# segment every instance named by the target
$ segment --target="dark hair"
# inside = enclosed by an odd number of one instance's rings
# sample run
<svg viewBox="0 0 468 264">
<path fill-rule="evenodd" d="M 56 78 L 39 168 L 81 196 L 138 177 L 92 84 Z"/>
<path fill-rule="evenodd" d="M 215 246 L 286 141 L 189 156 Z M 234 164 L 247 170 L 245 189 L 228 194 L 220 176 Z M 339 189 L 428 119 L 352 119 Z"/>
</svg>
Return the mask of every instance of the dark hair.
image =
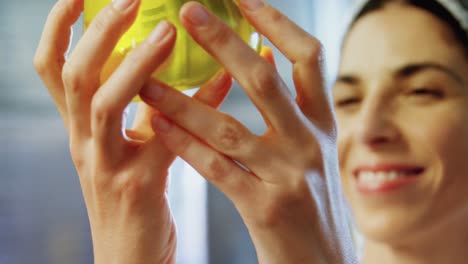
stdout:
<svg viewBox="0 0 468 264">
<path fill-rule="evenodd" d="M 450 27 L 456 38 L 464 48 L 468 57 L 468 32 L 464 29 L 459 21 L 453 16 L 451 12 L 446 9 L 443 5 L 438 2 L 434 0 L 406 0 L 402 1 L 399 1 L 420 8 L 430 13 L 438 18 L 444 22 Z M 364 5 L 360 11 L 356 16 L 352 22 L 351 27 L 361 18 L 367 14 L 374 11 L 384 8 L 386 4 L 396 1 L 394 0 L 370 0 Z"/>
</svg>

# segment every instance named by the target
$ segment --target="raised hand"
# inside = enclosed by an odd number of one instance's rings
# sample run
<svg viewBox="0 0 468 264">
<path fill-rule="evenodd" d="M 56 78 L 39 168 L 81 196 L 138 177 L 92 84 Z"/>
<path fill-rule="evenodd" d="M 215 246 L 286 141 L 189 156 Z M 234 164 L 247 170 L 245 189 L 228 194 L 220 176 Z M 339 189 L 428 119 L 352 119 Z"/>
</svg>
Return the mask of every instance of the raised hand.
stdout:
<svg viewBox="0 0 468 264">
<path fill-rule="evenodd" d="M 269 39 L 293 64 L 293 77 L 298 97 L 294 99 L 273 65 L 253 51 L 224 24 L 198 3 L 192 2 L 185 5 L 181 11 L 181 20 L 188 32 L 207 51 L 237 80 L 261 113 L 268 127 L 265 135 L 257 136 L 232 117 L 212 109 L 158 82 L 150 82 L 139 92 L 143 100 L 160 112 L 153 120 L 153 126 L 169 149 L 190 163 L 198 172 L 224 192 L 235 204 L 248 228 L 256 248 L 260 263 L 341 263 L 354 261 L 352 245 L 343 207 L 336 149 L 336 128 L 329 90 L 324 87 L 321 68 L 321 44 L 273 7 L 261 1 L 239 1 L 242 12 L 257 30 Z"/>
<path fill-rule="evenodd" d="M 131 53 L 105 83 L 101 84 L 99 78 L 103 66 L 119 38 L 135 18 L 139 0 L 115 1 L 104 9 L 93 21 L 68 58 L 64 56 L 70 40 L 70 29 L 82 12 L 83 0 L 59 0 L 50 13 L 34 60 L 35 66 L 53 98 L 66 125 L 70 139 L 70 152 L 78 173 L 89 217 L 92 233 L 95 263 L 173 263 L 175 259 L 176 239 L 175 227 L 166 196 L 168 169 L 174 158 L 151 129 L 150 118 L 157 112 L 142 103 L 133 129 L 122 134 L 122 114 L 125 108 L 138 93 L 155 69 L 162 64 L 171 52 L 176 38 L 175 28 L 169 22 L 161 22 L 150 36 Z M 218 107 L 231 87 L 231 77 L 225 73 L 221 73 L 197 92 L 193 99 L 210 107 Z"/>
</svg>

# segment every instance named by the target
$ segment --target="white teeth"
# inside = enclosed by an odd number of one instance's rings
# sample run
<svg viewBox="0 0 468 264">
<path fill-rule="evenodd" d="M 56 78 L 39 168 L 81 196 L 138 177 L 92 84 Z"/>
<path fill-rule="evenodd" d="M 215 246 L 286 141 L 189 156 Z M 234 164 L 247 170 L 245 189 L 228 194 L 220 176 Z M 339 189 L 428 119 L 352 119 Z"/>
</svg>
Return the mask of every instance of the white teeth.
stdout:
<svg viewBox="0 0 468 264">
<path fill-rule="evenodd" d="M 391 181 L 395 180 L 401 177 L 405 177 L 403 172 L 393 171 L 385 172 L 379 171 L 381 172 L 375 172 L 363 171 L 358 174 L 358 180 L 364 182 L 370 183 L 373 184 L 377 184 L 382 182 Z"/>
<path fill-rule="evenodd" d="M 387 179 L 386 175 L 387 176 L 384 172 L 378 172 L 374 175 L 376 175 L 377 180 L 382 181 Z"/>
</svg>

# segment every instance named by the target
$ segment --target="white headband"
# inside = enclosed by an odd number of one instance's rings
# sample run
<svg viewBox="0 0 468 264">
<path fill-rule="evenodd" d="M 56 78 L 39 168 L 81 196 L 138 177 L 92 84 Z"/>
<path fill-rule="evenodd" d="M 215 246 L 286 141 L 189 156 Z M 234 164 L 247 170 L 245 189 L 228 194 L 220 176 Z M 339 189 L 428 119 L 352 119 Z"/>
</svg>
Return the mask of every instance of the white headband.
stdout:
<svg viewBox="0 0 468 264">
<path fill-rule="evenodd" d="M 454 17 L 454 18 L 458 20 L 462 27 L 468 35 L 468 10 L 466 7 L 462 6 L 461 1 L 465 1 L 463 0 L 458 0 L 460 1 L 454 0 L 437 0 L 440 4 L 444 6 Z"/>
<path fill-rule="evenodd" d="M 451 14 L 460 24 L 467 34 L 468 34 L 468 9 L 461 4 L 461 1 L 466 1 L 464 0 L 435 0 L 447 9 Z M 351 21 L 349 21 L 348 26 L 353 22 L 357 14 L 361 11 L 365 4 L 373 0 L 359 0 L 357 6 L 356 4 L 356 8 L 352 14 Z"/>
</svg>

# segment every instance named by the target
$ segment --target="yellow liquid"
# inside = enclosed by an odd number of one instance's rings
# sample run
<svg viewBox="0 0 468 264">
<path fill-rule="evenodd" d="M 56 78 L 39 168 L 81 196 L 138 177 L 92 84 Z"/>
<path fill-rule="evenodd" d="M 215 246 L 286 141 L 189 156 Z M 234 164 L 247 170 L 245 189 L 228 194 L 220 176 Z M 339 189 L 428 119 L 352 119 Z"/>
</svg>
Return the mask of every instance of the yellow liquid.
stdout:
<svg viewBox="0 0 468 264">
<path fill-rule="evenodd" d="M 163 66 L 157 69 L 151 76 L 179 90 L 183 90 L 193 88 L 199 86 L 209 80 L 221 67 L 212 59 L 209 54 L 193 41 L 189 34 L 186 32 L 179 19 L 179 9 L 189 0 L 142 0 L 140 6 L 136 20 L 130 28 L 121 38 L 115 47 L 111 55 L 101 73 L 101 83 L 105 82 L 114 71 L 118 67 L 129 51 L 136 47 L 136 45 L 144 40 L 160 21 L 167 20 L 174 24 L 177 29 L 177 39 L 173 52 Z M 261 44 L 261 37 L 255 32 L 253 28 L 242 16 L 233 0 L 197 0 L 219 17 L 240 36 L 243 40 L 251 45 L 255 50 L 259 51 Z M 84 25 L 86 30 L 92 20 L 102 8 L 111 3 L 111 0 L 85 0 L 84 5 Z"/>
</svg>

